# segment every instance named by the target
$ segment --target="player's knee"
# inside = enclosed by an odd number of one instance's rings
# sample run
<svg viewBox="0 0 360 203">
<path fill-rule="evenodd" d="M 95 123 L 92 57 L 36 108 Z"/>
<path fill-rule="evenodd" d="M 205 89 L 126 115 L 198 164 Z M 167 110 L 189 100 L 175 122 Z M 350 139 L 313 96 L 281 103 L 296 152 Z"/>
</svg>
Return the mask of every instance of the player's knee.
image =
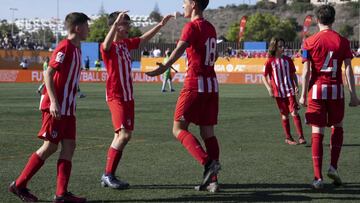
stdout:
<svg viewBox="0 0 360 203">
<path fill-rule="evenodd" d="M 172 132 L 174 137 L 177 138 L 181 131 L 181 129 L 175 126 L 174 126 L 172 130 Z"/>
<path fill-rule="evenodd" d="M 287 120 L 289 117 L 288 113 L 287 115 L 281 114 L 281 119 L 283 120 Z"/>
<path fill-rule="evenodd" d="M 119 132 L 118 137 L 118 141 L 123 144 L 127 144 L 130 140 L 132 136 L 131 137 L 132 132 L 129 130 L 123 129 Z"/>
<path fill-rule="evenodd" d="M 40 158 L 44 160 L 48 158 L 50 156 L 57 151 L 58 147 L 58 145 L 50 142 L 48 141 L 46 141 L 40 148 L 36 153 L 40 156 Z"/>
</svg>

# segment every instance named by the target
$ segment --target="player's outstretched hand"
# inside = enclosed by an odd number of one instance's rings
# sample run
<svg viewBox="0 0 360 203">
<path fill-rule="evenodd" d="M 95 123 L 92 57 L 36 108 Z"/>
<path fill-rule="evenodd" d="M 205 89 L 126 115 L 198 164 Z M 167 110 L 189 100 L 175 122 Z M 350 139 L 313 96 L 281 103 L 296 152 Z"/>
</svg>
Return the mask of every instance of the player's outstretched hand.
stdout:
<svg viewBox="0 0 360 203">
<path fill-rule="evenodd" d="M 147 75 L 152 77 L 162 74 L 167 68 L 167 67 L 163 65 L 164 64 L 157 62 L 159 63 L 156 63 L 158 66 L 159 67 L 154 70 L 149 72 L 144 73 Z"/>
<path fill-rule="evenodd" d="M 349 104 L 350 107 L 355 107 L 360 105 L 360 102 L 358 98 L 356 97 L 351 97 Z"/>
<path fill-rule="evenodd" d="M 125 14 L 126 14 L 130 11 L 127 10 L 125 11 L 119 11 L 119 15 L 118 15 L 117 19 L 116 19 L 114 24 L 118 25 L 120 23 L 124 21 L 125 21 Z"/>
<path fill-rule="evenodd" d="M 270 89 L 268 91 L 270 97 L 274 97 L 273 91 L 274 90 Z"/>
<path fill-rule="evenodd" d="M 306 97 L 302 95 L 301 95 L 299 100 L 299 104 L 303 106 L 303 107 L 307 107 L 306 101 Z"/>
<path fill-rule="evenodd" d="M 174 17 L 176 16 L 170 14 L 170 15 L 165 16 L 161 21 L 160 23 L 162 27 L 163 26 L 166 25 L 169 20 Z"/>
</svg>

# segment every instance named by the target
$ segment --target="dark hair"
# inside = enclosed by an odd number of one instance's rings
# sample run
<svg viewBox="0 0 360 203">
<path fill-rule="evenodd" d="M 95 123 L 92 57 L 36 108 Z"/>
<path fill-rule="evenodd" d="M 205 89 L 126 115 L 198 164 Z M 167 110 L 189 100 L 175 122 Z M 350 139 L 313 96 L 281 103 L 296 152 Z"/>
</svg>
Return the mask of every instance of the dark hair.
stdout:
<svg viewBox="0 0 360 203">
<path fill-rule="evenodd" d="M 194 0 L 196 3 L 198 7 L 201 11 L 204 11 L 207 7 L 209 3 L 209 0 Z"/>
<path fill-rule="evenodd" d="M 276 54 L 276 50 L 277 52 L 279 42 L 282 41 L 284 44 L 285 42 L 285 40 L 281 38 L 275 37 L 273 37 L 270 42 L 268 52 L 270 56 L 275 56 Z"/>
<path fill-rule="evenodd" d="M 73 12 L 68 14 L 65 19 L 65 25 L 66 29 L 70 30 L 74 28 L 75 26 L 83 24 L 90 20 L 90 19 L 86 14 L 77 12 Z"/>
<path fill-rule="evenodd" d="M 116 20 L 118 16 L 120 13 L 121 12 L 117 11 L 112 13 L 108 16 L 108 26 L 112 26 Z M 125 14 L 125 20 L 130 21 L 130 18 L 128 14 Z"/>
<path fill-rule="evenodd" d="M 331 25 L 335 20 L 335 15 L 336 13 L 334 7 L 330 5 L 322 5 L 317 8 L 315 12 L 317 18 L 321 24 L 326 25 Z"/>
</svg>

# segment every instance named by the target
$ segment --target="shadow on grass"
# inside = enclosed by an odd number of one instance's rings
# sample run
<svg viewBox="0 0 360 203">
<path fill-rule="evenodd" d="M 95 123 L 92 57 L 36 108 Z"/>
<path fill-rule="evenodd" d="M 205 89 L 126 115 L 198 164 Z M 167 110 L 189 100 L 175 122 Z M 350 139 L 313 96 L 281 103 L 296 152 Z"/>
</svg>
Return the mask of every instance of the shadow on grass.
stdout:
<svg viewBox="0 0 360 203">
<path fill-rule="evenodd" d="M 360 201 L 360 197 L 359 193 L 360 189 L 360 183 L 347 183 L 341 187 L 335 187 L 329 184 L 326 184 L 324 189 L 320 191 L 316 191 L 311 189 L 309 184 L 221 184 L 221 191 L 217 193 L 199 192 L 198 194 L 186 195 L 178 197 L 143 199 L 113 200 L 93 200 L 87 202 L 168 202 L 278 202 L 291 201 L 295 202 L 300 201 L 322 200 L 327 201 Z M 134 185 L 130 190 L 134 189 L 155 190 L 167 190 L 171 189 L 178 190 L 191 190 L 195 185 Z M 320 198 L 317 194 L 321 194 Z"/>
</svg>

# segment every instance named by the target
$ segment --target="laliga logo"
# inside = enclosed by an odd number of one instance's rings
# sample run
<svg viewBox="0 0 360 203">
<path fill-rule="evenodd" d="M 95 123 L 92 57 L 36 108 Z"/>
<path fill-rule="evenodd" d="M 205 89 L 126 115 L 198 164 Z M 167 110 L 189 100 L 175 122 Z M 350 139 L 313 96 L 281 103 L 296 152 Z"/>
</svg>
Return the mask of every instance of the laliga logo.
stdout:
<svg viewBox="0 0 360 203">
<path fill-rule="evenodd" d="M 53 130 L 51 134 L 51 136 L 54 140 L 58 135 L 58 132 L 54 130 Z"/>
</svg>

